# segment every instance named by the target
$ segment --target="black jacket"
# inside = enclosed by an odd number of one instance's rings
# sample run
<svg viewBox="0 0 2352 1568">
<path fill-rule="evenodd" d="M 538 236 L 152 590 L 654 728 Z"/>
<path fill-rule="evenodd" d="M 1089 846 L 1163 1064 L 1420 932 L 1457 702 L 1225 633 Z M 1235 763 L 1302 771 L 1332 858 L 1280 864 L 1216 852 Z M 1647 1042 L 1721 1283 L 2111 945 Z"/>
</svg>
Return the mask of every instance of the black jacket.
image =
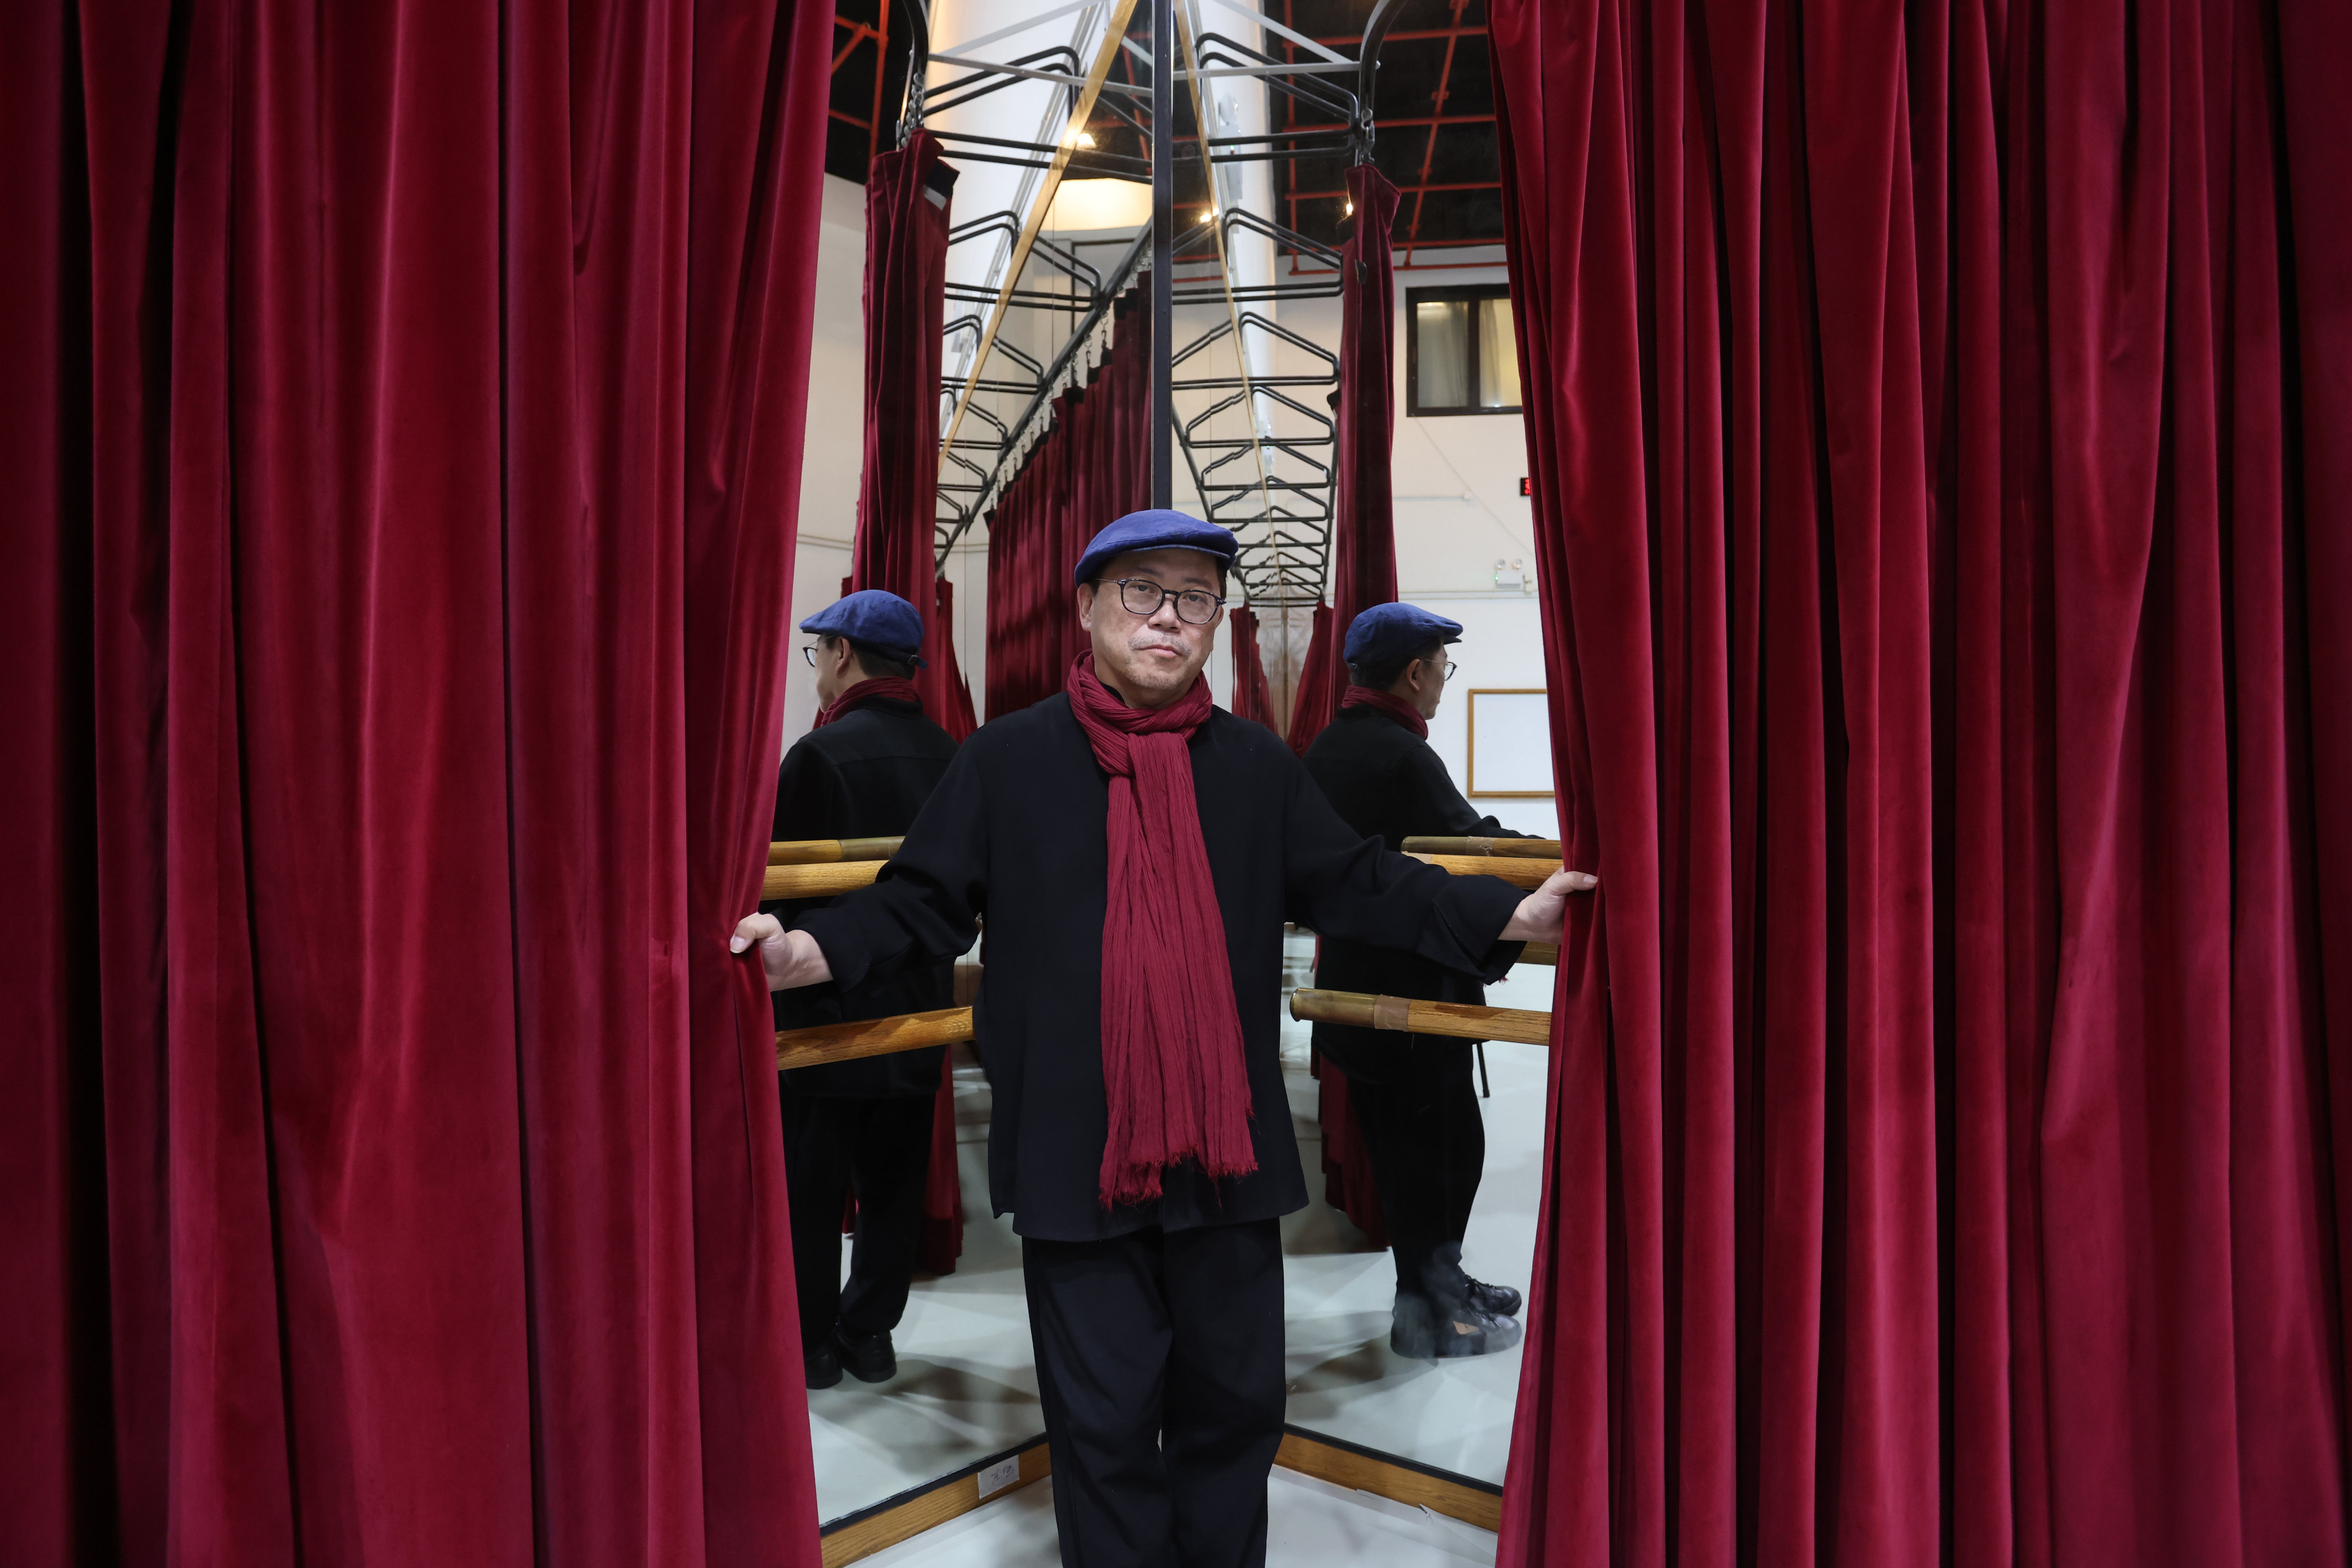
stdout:
<svg viewBox="0 0 2352 1568">
<path fill-rule="evenodd" d="M 1305 767 L 1348 825 L 1394 850 L 1410 836 L 1525 837 L 1478 814 L 1455 787 L 1444 766 L 1427 742 L 1377 708 L 1367 705 L 1344 709 L 1307 749 Z M 1322 931 L 1316 982 L 1321 988 L 1456 1003 L 1483 1004 L 1485 992 L 1480 981 L 1415 954 Z M 1349 1074 L 1378 1082 L 1412 1081 L 1441 1069 L 1444 1058 L 1468 1050 L 1468 1041 L 1318 1023 L 1313 1028 L 1316 1050 Z"/>
<path fill-rule="evenodd" d="M 792 746 L 782 765 L 772 837 L 781 840 L 900 836 L 910 826 L 956 753 L 956 742 L 914 704 L 877 699 L 807 735 Z M 953 1005 L 953 962 L 958 952 L 849 987 L 833 984 L 772 994 L 776 1026 L 781 1030 L 944 1008 Z M 782 1077 L 793 1092 L 820 1097 L 866 1099 L 930 1096 L 939 1089 L 944 1047 L 794 1069 Z M 777 900 L 760 906 L 790 924 L 830 900 Z"/>
<path fill-rule="evenodd" d="M 1286 919 L 1490 975 L 1503 973 L 1516 950 L 1495 942 L 1524 895 L 1498 879 L 1455 878 L 1384 850 L 1341 822 L 1281 740 L 1266 728 L 1215 710 L 1190 743 L 1202 830 L 1222 910 L 1247 1063 L 1256 1171 L 1220 1184 L 1189 1172 L 1170 1172 L 1157 1204 L 1106 1210 L 1097 1193 L 1108 1125 L 1100 1053 L 1101 946 L 1106 913 L 1108 782 L 1063 694 L 983 726 L 963 747 L 879 882 L 803 917 L 836 975 L 849 982 L 965 950 L 977 917 L 985 917 L 988 942 L 976 1021 L 994 1093 L 990 1150 L 992 1205 L 1024 1236 L 1056 1240 L 1097 1239 L 1155 1224 L 1170 1229 L 1273 1217 L 1302 1207 L 1307 1198 L 1277 1056 L 1283 925 Z"/>
</svg>

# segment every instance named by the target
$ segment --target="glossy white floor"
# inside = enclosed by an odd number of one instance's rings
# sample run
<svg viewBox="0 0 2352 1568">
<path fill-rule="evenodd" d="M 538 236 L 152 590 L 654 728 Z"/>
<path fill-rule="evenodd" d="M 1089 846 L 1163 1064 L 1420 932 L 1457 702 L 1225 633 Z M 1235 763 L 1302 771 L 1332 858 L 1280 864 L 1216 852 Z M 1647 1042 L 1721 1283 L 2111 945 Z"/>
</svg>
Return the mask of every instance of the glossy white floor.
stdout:
<svg viewBox="0 0 2352 1568">
<path fill-rule="evenodd" d="M 1309 1207 L 1284 1221 L 1290 1393 L 1286 1418 L 1296 1426 L 1496 1485 L 1504 1479 L 1522 1355 L 1518 1349 L 1486 1357 L 1429 1363 L 1396 1357 L 1387 1345 L 1396 1277 L 1388 1253 L 1371 1250 L 1360 1231 L 1324 1204 L 1317 1082 L 1308 1073 L 1309 1026 L 1287 1020 L 1286 1003 L 1282 1047 L 1286 1079 L 1310 1193 Z M 1498 1042 L 1486 1047 L 1492 1097 L 1480 1101 L 1486 1127 L 1487 1160 L 1465 1246 L 1465 1266 L 1479 1279 L 1528 1290 L 1539 1194 L 1548 1051 Z M 1487 994 L 1490 1005 L 1543 1010 L 1550 1007 L 1551 968 L 1525 965 Z M 1312 960 L 1312 938 L 1289 938 L 1287 984 L 1304 984 Z"/>
<path fill-rule="evenodd" d="M 928 1483 L 1042 1435 L 1016 1237 L 986 1209 L 985 1152 L 991 1092 L 977 1063 L 961 1053 L 956 1070 L 960 1161 L 966 1200 L 965 1249 L 956 1273 L 920 1277 L 895 1340 L 901 1369 L 890 1383 L 870 1386 L 850 1378 L 810 1396 L 819 1516 L 829 1521 Z M 1504 1475 L 1521 1352 L 1433 1364 L 1393 1357 L 1386 1346 L 1394 1275 L 1388 1256 L 1323 1204 L 1315 1081 L 1307 1073 L 1308 1027 L 1287 1021 L 1286 1005 L 1282 1054 L 1311 1205 L 1284 1222 L 1291 1423 L 1458 1474 L 1499 1484 Z M 1540 1164 L 1546 1051 L 1498 1044 L 1487 1048 L 1494 1096 L 1481 1102 L 1487 1127 L 1486 1169 L 1465 1250 L 1477 1277 L 1527 1289 Z M 1489 994 L 1495 1005 L 1548 1008 L 1552 970 L 1528 966 Z M 1295 935 L 1287 942 L 1290 984 L 1307 983 L 1313 938 Z"/>
<path fill-rule="evenodd" d="M 1294 1472 L 1276 1469 L 1269 1487 L 1268 1568 L 1320 1568 L 1339 1563 L 1356 1568 L 1461 1568 L 1466 1564 L 1493 1564 L 1496 1538 L 1468 1525 L 1361 1492 L 1352 1492 Z M 1050 1478 L 862 1561 L 862 1568 L 991 1568 L 1054 1563 L 1058 1560 Z"/>
</svg>

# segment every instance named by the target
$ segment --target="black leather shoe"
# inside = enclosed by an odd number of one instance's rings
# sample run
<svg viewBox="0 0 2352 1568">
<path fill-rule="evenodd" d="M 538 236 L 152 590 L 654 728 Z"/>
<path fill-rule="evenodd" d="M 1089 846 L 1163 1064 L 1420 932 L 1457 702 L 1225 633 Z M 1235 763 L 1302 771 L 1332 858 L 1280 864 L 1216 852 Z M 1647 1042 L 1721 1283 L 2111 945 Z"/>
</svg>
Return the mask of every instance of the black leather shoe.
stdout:
<svg viewBox="0 0 2352 1568">
<path fill-rule="evenodd" d="M 1463 1282 L 1468 1305 L 1490 1316 L 1517 1317 L 1522 1305 L 1522 1294 L 1516 1289 L 1490 1284 L 1464 1276 Z"/>
<path fill-rule="evenodd" d="M 1391 1347 L 1394 1353 L 1412 1359 L 1427 1360 L 1453 1359 L 1501 1352 L 1519 1344 L 1523 1336 L 1522 1327 L 1513 1317 L 1486 1313 L 1465 1303 L 1446 1308 L 1423 1297 L 1399 1295 L 1393 1310 Z"/>
<path fill-rule="evenodd" d="M 806 1387 L 813 1390 L 835 1386 L 841 1381 L 843 1365 L 834 1342 L 829 1339 L 812 1351 L 804 1352 L 804 1372 Z"/>
<path fill-rule="evenodd" d="M 834 1344 L 840 1364 L 859 1380 L 871 1384 L 885 1382 L 896 1374 L 897 1364 L 890 1335 L 887 1331 L 870 1336 L 854 1337 L 836 1331 Z"/>
</svg>

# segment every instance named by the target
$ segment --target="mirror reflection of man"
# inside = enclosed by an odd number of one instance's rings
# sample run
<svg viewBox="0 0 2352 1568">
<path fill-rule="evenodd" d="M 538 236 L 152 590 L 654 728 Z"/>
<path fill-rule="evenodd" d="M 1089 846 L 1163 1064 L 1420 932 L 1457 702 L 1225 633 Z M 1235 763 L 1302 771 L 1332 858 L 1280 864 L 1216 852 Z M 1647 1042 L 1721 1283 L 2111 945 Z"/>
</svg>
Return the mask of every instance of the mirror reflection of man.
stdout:
<svg viewBox="0 0 2352 1568">
<path fill-rule="evenodd" d="M 918 1252 L 943 1047 L 793 1069 L 779 1075 L 805 1375 L 812 1389 L 838 1384 L 845 1368 L 865 1383 L 885 1382 L 897 1369 L 891 1333 L 904 1314 Z M 911 604 L 885 591 L 852 593 L 799 625 L 817 640 L 804 647 L 821 706 L 814 727 L 791 748 L 782 764 L 773 829 L 778 840 L 898 837 L 911 825 L 956 752 L 956 742 L 924 713 L 912 677 L 920 664 L 921 616 Z M 774 1016 L 780 1030 L 952 1006 L 952 954 L 843 985 L 828 984 L 773 994 Z M 849 1279 L 841 1284 L 842 1226 L 846 1198 L 857 1202 Z M 786 922 L 825 905 L 817 899 L 761 905 Z"/>
<path fill-rule="evenodd" d="M 757 944 L 772 988 L 869 975 L 962 952 L 984 913 L 990 951 L 976 1011 L 995 1097 L 990 1151 L 992 1206 L 1019 1231 L 1065 1563 L 1242 1566 L 1265 1562 L 1267 1478 L 1280 1439 L 1286 1401 L 1280 1217 L 1307 1201 L 1276 1052 L 1285 921 L 1477 973 L 1500 973 L 1509 942 L 1556 937 L 1566 898 L 1594 879 L 1565 871 L 1530 896 L 1492 878 L 1452 878 L 1363 838 L 1339 818 L 1278 736 L 1212 708 L 1202 671 L 1213 645 L 1235 542 L 1225 530 L 1171 510 L 1120 518 L 1097 536 L 1075 568 L 1078 613 L 1091 641 L 1055 697 L 989 723 L 966 742 L 880 880 L 786 929 L 763 915 L 738 926 L 738 950 Z"/>
<path fill-rule="evenodd" d="M 1465 1228 L 1483 1171 L 1485 1142 L 1468 1040 L 1317 1023 L 1313 1031 L 1317 1053 L 1341 1069 L 1370 1163 L 1398 1277 L 1391 1342 L 1396 1353 L 1424 1360 L 1472 1356 L 1508 1349 L 1521 1339 L 1518 1291 L 1471 1279 L 1461 1266 Z M 1394 850 L 1409 836 L 1521 837 L 1465 801 L 1426 738 L 1454 668 L 1445 650 L 1462 637 L 1461 624 L 1408 604 L 1392 603 L 1366 609 L 1349 626 L 1342 653 L 1352 679 L 1339 712 L 1305 753 L 1306 767 L 1349 826 Z M 1485 1001 L 1480 980 L 1416 954 L 1324 933 L 1316 980 L 1321 988 L 1475 1005 Z"/>
</svg>

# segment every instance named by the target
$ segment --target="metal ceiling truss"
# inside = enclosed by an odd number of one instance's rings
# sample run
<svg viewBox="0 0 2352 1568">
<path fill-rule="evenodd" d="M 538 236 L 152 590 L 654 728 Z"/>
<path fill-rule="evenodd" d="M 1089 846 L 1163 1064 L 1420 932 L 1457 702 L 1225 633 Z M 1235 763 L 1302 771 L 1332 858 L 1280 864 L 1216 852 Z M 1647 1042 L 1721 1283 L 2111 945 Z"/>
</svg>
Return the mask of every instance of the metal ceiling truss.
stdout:
<svg viewBox="0 0 2352 1568">
<path fill-rule="evenodd" d="M 1129 291 L 1156 291 L 1151 340 L 1166 368 L 1164 427 L 1209 517 L 1237 533 L 1239 596 L 1261 609 L 1318 605 L 1328 575 L 1334 489 L 1338 356 L 1277 321 L 1276 303 L 1340 294 L 1340 253 L 1253 210 L 1218 200 L 1221 170 L 1344 153 L 1358 163 L 1370 157 L 1372 86 L 1380 46 L 1402 0 L 1378 0 L 1353 57 L 1237 0 L 1179 0 L 1185 64 L 1167 71 L 1154 116 L 1154 56 L 1179 61 L 1173 38 L 1164 52 L 1118 28 L 1116 80 L 1068 44 L 992 61 L 980 51 L 1057 17 L 1102 9 L 1122 25 L 1130 8 L 1171 16 L 1169 0 L 1081 0 L 934 55 L 923 0 L 892 0 L 896 14 L 881 31 L 906 40 L 908 69 L 898 144 L 931 116 L 1027 79 L 1060 86 L 1070 131 L 1055 143 L 934 129 L 956 163 L 991 163 L 1042 172 L 1027 212 L 994 211 L 954 226 L 950 245 L 1013 243 L 1013 262 L 986 285 L 950 284 L 947 338 L 978 353 L 941 384 L 942 444 L 935 547 L 940 562 L 992 512 L 1053 419 L 1055 399 L 1084 381 L 1108 351 L 1116 303 Z M 1216 221 L 1143 228 L 1107 268 L 1038 231 L 1062 177 L 1153 182 L 1150 158 L 1079 142 L 1087 126 L 1166 150 L 1162 183 L 1187 170 L 1213 203 Z M 1219 135 L 1202 121 L 1202 85 L 1235 76 L 1260 80 L 1287 113 L 1271 112 L 1264 133 Z M 1265 244 L 1315 264 L 1315 271 L 1257 282 L 1237 282 L 1231 258 L 1236 240 Z M 1261 28 L 1281 56 L 1197 24 L 1212 7 Z M 1195 133 L 1179 138 L 1170 86 L 1190 82 Z M 1285 369 L 1252 374 L 1245 342 L 1282 356 Z M 1156 238 L 1169 278 L 1152 290 Z"/>
</svg>

